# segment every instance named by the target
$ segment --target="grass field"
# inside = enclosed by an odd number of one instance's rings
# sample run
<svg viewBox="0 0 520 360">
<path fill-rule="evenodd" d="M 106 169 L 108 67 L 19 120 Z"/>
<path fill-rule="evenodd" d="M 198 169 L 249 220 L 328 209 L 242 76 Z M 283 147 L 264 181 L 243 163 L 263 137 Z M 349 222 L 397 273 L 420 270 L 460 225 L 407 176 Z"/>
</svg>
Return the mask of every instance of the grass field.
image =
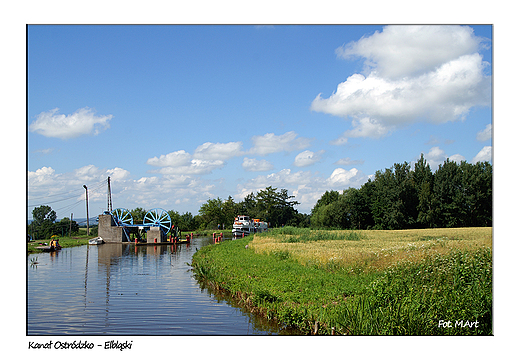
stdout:
<svg viewBox="0 0 520 360">
<path fill-rule="evenodd" d="M 314 230 L 286 227 L 242 239 L 204 247 L 194 255 L 192 266 L 198 277 L 211 287 L 229 292 L 247 308 L 288 327 L 295 327 L 304 333 L 331 334 L 380 335 L 492 335 L 492 228 L 437 229 L 390 231 L 334 231 Z"/>
</svg>

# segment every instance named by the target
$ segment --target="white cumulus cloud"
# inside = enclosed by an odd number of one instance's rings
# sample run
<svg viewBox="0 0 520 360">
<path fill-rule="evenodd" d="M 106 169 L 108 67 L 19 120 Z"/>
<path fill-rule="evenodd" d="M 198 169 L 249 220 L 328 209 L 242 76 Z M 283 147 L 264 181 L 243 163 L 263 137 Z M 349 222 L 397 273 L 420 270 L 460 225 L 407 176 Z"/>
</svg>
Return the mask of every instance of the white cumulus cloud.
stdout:
<svg viewBox="0 0 520 360">
<path fill-rule="evenodd" d="M 314 152 L 309 150 L 305 150 L 297 155 L 295 158 L 294 165 L 298 167 L 306 167 L 312 165 L 317 162 L 321 160 L 322 156 L 321 156 L 324 152 L 324 150 L 318 151 L 319 152 Z"/>
<path fill-rule="evenodd" d="M 225 164 L 225 162 L 221 160 L 210 160 L 192 159 L 188 165 L 176 166 L 171 166 L 163 167 L 156 172 L 166 175 L 170 174 L 174 174 L 197 175 L 203 175 L 211 173 L 214 169 L 222 168 Z"/>
<path fill-rule="evenodd" d="M 249 158 L 245 157 L 243 161 L 242 166 L 246 171 L 250 171 L 254 172 L 265 171 L 271 170 L 273 167 L 272 163 L 264 159 L 258 160 L 254 158 Z"/>
<path fill-rule="evenodd" d="M 463 55 L 477 52 L 481 43 L 485 40 L 475 36 L 471 27 L 465 26 L 413 26 L 406 25 L 402 26 L 385 26 L 381 32 L 377 31 L 372 35 L 339 47 L 336 51 L 337 56 L 347 59 L 354 57 L 365 57 L 366 72 L 376 71 L 380 76 L 391 78 L 397 78 L 419 74 L 431 71 L 443 64 L 453 59 Z"/>
<path fill-rule="evenodd" d="M 486 161 L 491 162 L 492 160 L 492 146 L 484 146 L 480 152 L 473 158 L 472 163 L 476 164 L 478 162 L 484 162 Z"/>
<path fill-rule="evenodd" d="M 226 160 L 236 156 L 240 156 L 242 153 L 242 142 L 216 143 L 206 142 L 198 147 L 195 151 L 193 156 L 195 159 L 212 160 Z"/>
<path fill-rule="evenodd" d="M 191 155 L 183 150 L 179 150 L 165 155 L 160 155 L 160 157 L 154 157 L 147 160 L 147 164 L 149 165 L 163 167 L 172 166 L 170 167 L 180 166 L 184 166 L 189 164 L 191 160 Z"/>
<path fill-rule="evenodd" d="M 106 174 L 111 177 L 111 180 L 118 181 L 124 180 L 129 178 L 130 172 L 124 169 L 117 167 L 113 169 L 111 169 L 106 171 Z"/>
<path fill-rule="evenodd" d="M 360 173 L 358 169 L 354 168 L 350 169 L 351 170 L 346 170 L 342 168 L 336 168 L 331 175 L 327 180 L 327 184 L 334 188 L 341 188 L 343 189 L 349 187 L 355 187 L 360 185 L 360 181 L 365 181 L 364 176 L 358 176 Z"/>
<path fill-rule="evenodd" d="M 274 133 L 270 133 L 260 136 L 253 136 L 252 141 L 254 145 L 249 152 L 253 154 L 266 155 L 272 153 L 288 151 L 301 150 L 309 146 L 311 142 L 311 139 L 300 137 L 293 130 L 282 135 L 275 135 Z"/>
<path fill-rule="evenodd" d="M 49 167 L 42 167 L 41 169 L 37 169 L 37 170 L 33 172 L 29 171 L 28 173 L 28 177 L 29 187 L 35 187 L 39 185 L 50 184 L 54 180 L 55 176 L 55 171 L 53 168 Z"/>
<path fill-rule="evenodd" d="M 438 124 L 463 119 L 473 106 L 489 106 L 491 99 L 491 79 L 485 72 L 489 64 L 483 61 L 477 49 L 484 40 L 475 36 L 471 28 L 456 26 L 388 26 L 382 31 L 337 49 L 338 56 L 346 58 L 360 56 L 365 58 L 366 74 L 354 74 L 348 77 L 346 81 L 339 84 L 335 92 L 329 98 L 323 98 L 320 93 L 311 104 L 311 110 L 351 119 L 353 129 L 347 131 L 332 143 L 338 145 L 346 143 L 349 137 L 365 137 L 378 138 L 384 136 L 399 127 L 417 121 L 425 121 Z"/>
<path fill-rule="evenodd" d="M 448 157 L 445 151 L 440 148 L 436 146 L 432 147 L 428 153 L 424 155 L 425 160 L 430 166 L 433 173 L 438 169 L 439 165 L 443 164 L 445 160 L 450 159 L 450 161 L 460 162 L 466 160 L 465 157 L 459 154 L 455 154 Z"/>
<path fill-rule="evenodd" d="M 109 122 L 114 115 L 106 115 L 96 116 L 91 108 L 85 107 L 69 115 L 59 114 L 58 108 L 38 114 L 34 122 L 30 124 L 29 129 L 31 132 L 35 132 L 46 137 L 53 137 L 63 139 L 68 139 L 78 137 L 82 135 L 96 135 L 109 127 Z"/>
<path fill-rule="evenodd" d="M 477 133 L 477 140 L 483 142 L 490 140 L 492 137 L 492 124 L 488 124 L 485 129 Z"/>
<path fill-rule="evenodd" d="M 214 169 L 222 168 L 225 164 L 225 160 L 242 154 L 242 142 L 216 143 L 206 142 L 196 148 L 193 155 L 183 150 L 175 151 L 165 155 L 156 156 L 147 160 L 147 164 L 161 168 L 155 172 L 167 175 L 175 174 L 196 175 L 202 175 L 211 173 Z"/>
</svg>

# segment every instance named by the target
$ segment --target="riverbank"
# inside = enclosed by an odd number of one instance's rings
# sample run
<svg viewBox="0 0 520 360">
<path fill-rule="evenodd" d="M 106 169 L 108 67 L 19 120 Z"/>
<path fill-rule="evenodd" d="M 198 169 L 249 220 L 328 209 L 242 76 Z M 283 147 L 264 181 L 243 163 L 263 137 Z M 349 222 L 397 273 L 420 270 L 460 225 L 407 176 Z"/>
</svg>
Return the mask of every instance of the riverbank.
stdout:
<svg viewBox="0 0 520 360">
<path fill-rule="evenodd" d="M 60 237 L 59 242 L 62 248 L 86 245 L 88 244 L 88 240 L 97 237 L 92 235 L 86 235 L 86 229 L 80 229 L 80 233 L 76 236 L 68 237 Z M 212 236 L 213 232 L 218 234 L 222 233 L 224 238 L 232 236 L 232 230 L 195 230 L 193 231 L 183 231 L 182 234 L 184 235 L 192 233 L 196 236 Z M 50 244 L 50 239 L 45 240 L 40 240 L 32 241 L 27 243 L 27 254 L 41 253 L 43 250 L 36 248 L 41 246 L 45 243 Z"/>
<path fill-rule="evenodd" d="M 88 240 L 95 236 L 89 236 L 85 235 L 81 235 L 70 237 L 59 237 L 59 243 L 62 248 L 66 248 L 70 247 L 86 245 L 88 244 Z M 38 240 L 32 241 L 27 243 L 27 254 L 39 253 L 43 252 L 43 250 L 36 248 L 41 246 L 45 243 L 50 244 L 50 240 Z"/>
<path fill-rule="evenodd" d="M 294 327 L 307 334 L 404 335 L 492 335 L 492 228 L 436 229 L 392 231 L 333 231 L 285 228 L 204 247 L 194 254 L 191 263 L 196 276 L 208 286 L 230 293 L 242 306 L 288 327 Z"/>
</svg>

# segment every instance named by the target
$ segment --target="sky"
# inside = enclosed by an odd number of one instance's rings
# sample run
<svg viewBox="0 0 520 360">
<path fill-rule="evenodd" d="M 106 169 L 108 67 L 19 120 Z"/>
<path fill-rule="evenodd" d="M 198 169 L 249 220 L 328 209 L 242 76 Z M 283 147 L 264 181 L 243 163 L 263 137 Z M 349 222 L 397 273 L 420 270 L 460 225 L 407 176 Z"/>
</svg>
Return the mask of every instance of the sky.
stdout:
<svg viewBox="0 0 520 360">
<path fill-rule="evenodd" d="M 195 215 L 206 200 L 231 196 L 235 202 L 268 186 L 287 190 L 299 204 L 296 210 L 307 214 L 325 191 L 360 187 L 379 170 L 390 168 L 396 163 L 414 163 L 423 154 L 434 172 L 446 159 L 471 162 L 493 161 L 492 86 L 492 26 L 338 25 L 28 25 L 27 36 L 27 215 L 30 220 L 35 206 L 50 205 L 59 217 L 85 218 L 85 184 L 88 188 L 90 218 L 107 210 L 107 177 L 111 178 L 112 208 L 161 208 Z"/>
</svg>

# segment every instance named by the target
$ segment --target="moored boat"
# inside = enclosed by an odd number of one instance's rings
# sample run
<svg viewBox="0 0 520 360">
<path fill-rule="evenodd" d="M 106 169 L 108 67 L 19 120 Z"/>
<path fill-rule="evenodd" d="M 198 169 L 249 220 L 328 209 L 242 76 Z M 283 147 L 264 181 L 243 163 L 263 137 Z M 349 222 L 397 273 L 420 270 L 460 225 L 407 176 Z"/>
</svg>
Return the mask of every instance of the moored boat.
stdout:
<svg viewBox="0 0 520 360">
<path fill-rule="evenodd" d="M 233 237 L 240 237 L 249 235 L 253 230 L 254 232 L 254 227 L 253 223 L 249 217 L 250 216 L 242 215 L 238 215 L 235 219 L 233 224 L 233 228 L 232 231 Z"/>
<path fill-rule="evenodd" d="M 95 237 L 97 238 L 90 239 L 89 242 L 90 245 L 96 245 L 103 244 L 104 242 L 102 238 L 100 237 Z"/>
<path fill-rule="evenodd" d="M 269 225 L 265 222 L 259 220 L 261 219 L 252 219 L 248 216 L 244 215 L 238 215 L 235 219 L 233 225 L 232 233 L 234 238 L 246 236 L 252 233 L 261 232 L 267 231 Z"/>
</svg>

